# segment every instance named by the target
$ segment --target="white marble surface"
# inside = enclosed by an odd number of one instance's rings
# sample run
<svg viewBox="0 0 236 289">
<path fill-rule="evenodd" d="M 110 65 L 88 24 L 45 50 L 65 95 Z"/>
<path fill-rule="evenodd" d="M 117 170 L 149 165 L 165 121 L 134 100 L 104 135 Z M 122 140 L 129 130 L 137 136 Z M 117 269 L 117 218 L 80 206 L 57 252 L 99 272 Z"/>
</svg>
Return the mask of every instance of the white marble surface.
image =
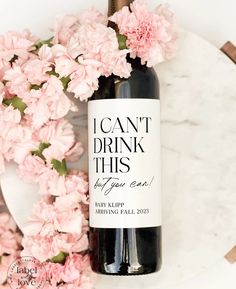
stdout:
<svg viewBox="0 0 236 289">
<path fill-rule="evenodd" d="M 164 263 L 161 273 L 143 277 L 133 278 L 99 277 L 97 288 L 110 289 L 114 287 L 118 289 L 135 288 L 162 289 L 179 284 L 183 281 L 191 278 L 214 264 L 228 252 L 236 243 L 236 119 L 236 66 L 214 47 L 204 40 L 190 33 L 181 32 L 179 56 L 174 60 L 158 67 L 157 72 L 159 76 L 161 85 L 162 129 L 162 150 L 163 206 L 164 232 L 163 241 Z M 22 225 L 33 204 L 31 198 L 35 193 L 35 188 L 30 188 L 19 182 L 14 173 L 14 167 L 9 166 L 7 173 L 3 176 L 1 184 L 10 208 L 18 223 Z M 86 128 L 83 121 L 83 125 L 80 131 L 85 139 Z M 213 289 L 213 287 L 199 289 Z M 80 111 L 83 115 L 84 108 Z"/>
</svg>

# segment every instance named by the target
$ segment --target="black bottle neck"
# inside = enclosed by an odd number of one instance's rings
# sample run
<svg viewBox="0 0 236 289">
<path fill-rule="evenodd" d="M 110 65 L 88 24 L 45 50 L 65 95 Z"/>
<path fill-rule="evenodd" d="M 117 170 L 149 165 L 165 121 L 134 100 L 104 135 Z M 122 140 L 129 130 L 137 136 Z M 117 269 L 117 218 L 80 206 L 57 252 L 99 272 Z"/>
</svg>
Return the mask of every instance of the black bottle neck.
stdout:
<svg viewBox="0 0 236 289">
<path fill-rule="evenodd" d="M 127 61 L 131 64 L 132 68 L 132 69 L 136 69 L 144 71 L 148 69 L 149 68 L 145 65 L 147 64 L 143 64 L 142 65 L 141 60 L 139 57 L 133 58 L 130 57 L 130 55 L 127 56 Z"/>
<path fill-rule="evenodd" d="M 134 0 L 108 0 L 108 16 L 114 15 L 113 14 L 121 9 L 125 6 L 129 6 Z"/>
</svg>

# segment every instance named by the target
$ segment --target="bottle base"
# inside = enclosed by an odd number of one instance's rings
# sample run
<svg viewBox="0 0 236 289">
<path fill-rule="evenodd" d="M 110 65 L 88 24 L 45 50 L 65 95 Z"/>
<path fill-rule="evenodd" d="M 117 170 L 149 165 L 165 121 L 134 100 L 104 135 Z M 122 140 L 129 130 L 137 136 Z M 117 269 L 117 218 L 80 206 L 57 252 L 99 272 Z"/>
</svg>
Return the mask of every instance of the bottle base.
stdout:
<svg viewBox="0 0 236 289">
<path fill-rule="evenodd" d="M 154 273 L 160 270 L 162 261 L 161 250 L 161 227 L 151 227 L 149 228 L 135 228 L 111 229 L 91 228 L 90 233 L 90 252 L 91 267 L 94 272 L 98 274 L 121 276 L 131 276 L 144 275 Z"/>
<path fill-rule="evenodd" d="M 154 266 L 152 267 L 143 267 L 136 268 L 128 266 L 123 266 L 121 265 L 120 269 L 117 271 L 105 265 L 104 268 L 99 267 L 101 268 L 94 267 L 92 264 L 92 269 L 94 273 L 101 275 L 116 276 L 121 276 L 125 277 L 134 276 L 139 276 L 157 273 L 158 272 L 161 270 L 161 265 L 159 265 L 159 267 Z"/>
</svg>

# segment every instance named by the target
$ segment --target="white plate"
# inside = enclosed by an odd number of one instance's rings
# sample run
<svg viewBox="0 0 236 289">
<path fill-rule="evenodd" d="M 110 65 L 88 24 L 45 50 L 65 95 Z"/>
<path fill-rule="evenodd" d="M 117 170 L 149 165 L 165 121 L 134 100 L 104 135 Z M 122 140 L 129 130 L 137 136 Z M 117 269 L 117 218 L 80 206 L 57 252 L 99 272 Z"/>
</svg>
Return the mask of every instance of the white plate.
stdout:
<svg viewBox="0 0 236 289">
<path fill-rule="evenodd" d="M 98 288 L 109 289 L 113 286 L 117 288 L 164 288 L 178 283 L 195 275 L 217 261 L 221 257 L 236 243 L 236 126 L 236 66 L 232 63 L 214 47 L 204 40 L 190 33 L 181 32 L 180 51 L 176 59 L 157 68 L 161 86 L 162 123 L 163 189 L 163 204 L 164 234 L 163 238 L 164 262 L 162 272 L 149 277 L 131 278 L 111 278 L 99 277 Z M 22 183 L 15 174 L 15 169 L 14 165 L 8 165 L 6 174 L 2 178 L 1 185 L 9 208 L 20 227 L 30 212 L 32 205 L 37 197 L 35 188 Z M 86 141 L 86 116 L 82 116 L 87 109 L 83 103 L 80 120 L 80 132 Z M 86 167 L 86 155 L 82 166 Z"/>
</svg>

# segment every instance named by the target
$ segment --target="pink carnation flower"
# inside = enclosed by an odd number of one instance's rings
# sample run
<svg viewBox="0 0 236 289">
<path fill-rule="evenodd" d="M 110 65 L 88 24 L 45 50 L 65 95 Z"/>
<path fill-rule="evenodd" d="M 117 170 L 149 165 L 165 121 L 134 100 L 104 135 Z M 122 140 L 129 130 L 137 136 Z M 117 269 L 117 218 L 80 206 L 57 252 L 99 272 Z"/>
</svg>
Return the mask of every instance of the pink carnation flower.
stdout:
<svg viewBox="0 0 236 289">
<path fill-rule="evenodd" d="M 19 253 L 21 238 L 20 234 L 16 231 L 17 229 L 16 225 L 11 217 L 8 213 L 1 213 L 0 216 L 0 262 L 0 285 L 4 284 L 6 282 L 7 278 L 7 272 L 11 263 L 18 257 Z"/>
<path fill-rule="evenodd" d="M 41 142 L 45 143 L 49 143 L 51 146 L 60 148 L 63 154 L 70 150 L 74 144 L 75 142 L 75 135 L 73 130 L 73 126 L 67 121 L 69 120 L 61 119 L 57 121 L 51 121 L 49 122 L 43 127 L 38 131 L 38 136 Z"/>
<path fill-rule="evenodd" d="M 52 236 L 56 231 L 65 233 L 78 234 L 82 234 L 83 226 L 87 225 L 85 218 L 79 207 L 79 193 L 78 195 L 78 199 L 74 198 L 73 200 L 75 203 L 70 207 L 72 199 L 64 198 L 62 199 L 65 201 L 64 205 L 59 207 L 58 203 L 52 204 L 47 201 L 41 201 L 35 205 L 31 216 L 29 220 L 23 230 L 25 235 L 32 236 L 39 234 L 44 237 L 48 236 Z M 65 203 L 69 201 L 69 204 Z"/>
<path fill-rule="evenodd" d="M 5 60 L 0 58 L 0 81 L 2 81 L 4 76 L 5 72 L 11 68 L 11 66 L 10 62 L 9 62 Z"/>
<path fill-rule="evenodd" d="M 105 25 L 107 25 L 108 21 L 107 15 L 106 15 L 102 13 L 98 10 L 93 7 L 91 7 L 79 13 L 78 18 L 79 24 L 81 25 L 91 23 L 99 23 Z"/>
<path fill-rule="evenodd" d="M 84 149 L 83 144 L 79 141 L 77 142 L 76 142 L 70 150 L 65 154 L 66 160 L 70 162 L 74 162 L 78 161 L 83 154 L 84 153 Z"/>
<path fill-rule="evenodd" d="M 46 276 L 48 281 L 53 288 L 58 288 L 57 285 L 57 284 L 61 282 L 62 280 L 61 276 L 63 271 L 63 265 L 56 263 L 46 262 L 45 261 L 44 266 L 46 270 Z M 44 276 L 43 276 L 44 278 L 46 277 Z"/>
<path fill-rule="evenodd" d="M 62 211 L 57 211 L 56 218 L 54 222 L 55 226 L 55 230 L 59 231 L 59 232 L 75 234 L 80 234 L 82 233 L 83 221 L 84 217 L 80 210 L 71 210 L 71 209 L 66 211 L 60 212 Z"/>
<path fill-rule="evenodd" d="M 96 23 L 91 23 L 89 24 L 81 25 L 78 30 L 76 34 L 72 37 L 67 46 L 68 51 L 73 58 L 77 58 L 80 54 L 84 60 L 96 60 L 99 64 L 98 69 L 101 75 L 109 76 L 112 73 L 116 74 L 121 77 L 126 77 L 126 78 L 130 76 L 131 68 L 130 64 L 128 64 L 126 58 L 128 50 L 120 50 L 119 47 L 116 32 L 112 29 L 102 24 Z"/>
<path fill-rule="evenodd" d="M 51 63 L 44 60 L 36 59 L 31 59 L 25 63 L 23 67 L 24 73 L 30 83 L 36 85 L 40 85 L 45 82 L 49 79 L 49 74 L 48 76 L 47 72 L 51 71 Z"/>
<path fill-rule="evenodd" d="M 25 180 L 26 181 L 32 183 L 37 183 L 39 178 L 42 174 L 46 172 L 47 174 L 47 168 L 45 168 L 45 164 L 43 160 L 40 158 L 39 157 L 28 154 L 22 163 L 21 162 L 18 168 L 18 170 L 19 176 Z"/>
<path fill-rule="evenodd" d="M 87 289 L 91 289 L 93 288 L 92 279 L 93 281 L 92 273 L 90 265 L 89 256 L 87 255 L 83 256 L 83 255 L 74 254 L 72 258 L 68 257 L 64 267 L 64 272 L 63 270 L 62 278 L 63 280 L 67 280 L 65 285 L 63 285 L 62 289 L 78 289 L 82 288 Z M 78 273 L 79 277 L 75 279 L 75 275 L 69 273 L 73 271 Z"/>
<path fill-rule="evenodd" d="M 49 166 L 51 167 L 46 167 L 46 170 L 40 175 L 38 179 L 39 189 L 39 193 L 46 196 L 50 195 L 65 194 L 66 192 L 64 182 L 65 178 L 58 175 L 58 172 L 54 169 L 52 169 L 52 165 Z"/>
<path fill-rule="evenodd" d="M 47 104 L 50 110 L 51 114 L 51 119 L 55 120 L 63 117 L 66 116 L 71 109 L 74 110 L 74 104 L 72 103 L 64 92 L 64 88 L 62 84 L 62 83 L 57 77 L 51 76 L 49 80 L 44 84 L 43 89 L 44 94 L 46 99 L 47 99 Z"/>
<path fill-rule="evenodd" d="M 68 41 L 73 35 L 76 31 L 78 27 L 78 18 L 74 15 L 65 15 L 64 17 L 60 18 L 58 18 L 55 24 L 54 31 L 54 43 L 57 44 L 59 43 L 63 45 L 66 45 Z"/>
<path fill-rule="evenodd" d="M 0 141 L 0 173 L 3 173 L 5 169 L 5 160 L 3 159 L 11 160 L 13 157 L 14 150 L 13 149 L 13 144 L 15 143 L 16 137 L 14 133 L 18 126 L 21 119 L 21 116 L 19 111 L 15 110 L 10 106 L 6 108 L 4 106 L 0 105 L 0 128 L 1 132 Z"/>
<path fill-rule="evenodd" d="M 14 145 L 14 154 L 13 158 L 14 160 L 17 164 L 21 164 L 25 159 L 29 152 L 33 151 L 37 149 L 38 145 L 37 141 L 34 140 L 33 137 L 31 128 L 26 125 L 23 125 L 23 124 L 16 129 L 15 130 L 15 136 L 18 137 Z"/>
<path fill-rule="evenodd" d="M 57 197 L 54 204 L 55 208 L 59 211 L 69 210 L 69 209 L 73 210 L 79 207 L 79 203 L 81 202 L 81 195 L 75 192 L 73 193 L 69 193 L 71 194 L 64 195 Z"/>
<path fill-rule="evenodd" d="M 57 284 L 60 283 L 65 282 L 65 285 L 61 285 L 60 288 L 74 288 L 72 289 L 79 288 L 92 288 L 92 282 L 89 287 L 85 287 L 85 279 L 89 278 L 91 282 L 91 273 L 92 273 L 90 268 L 89 259 L 87 255 L 74 254 L 67 257 L 64 265 L 60 264 L 52 263 L 48 262 L 44 263 L 47 272 L 48 286 L 53 286 L 57 287 Z M 45 287 L 48 288 L 53 288 L 51 287 Z"/>
<path fill-rule="evenodd" d="M 74 96 L 82 101 L 86 100 L 93 95 L 94 91 L 98 90 L 98 79 L 100 75 L 100 74 L 96 67 L 95 66 L 93 67 L 89 61 L 84 61 L 81 56 L 78 60 L 80 64 L 77 68 L 77 70 L 70 75 L 71 80 L 68 86 L 68 92 L 74 93 Z"/>
<path fill-rule="evenodd" d="M 76 110 L 75 106 L 72 101 L 70 101 L 64 91 L 64 88 L 61 81 L 55 76 L 50 76 L 50 77 L 40 90 L 31 90 L 30 95 L 25 101 L 27 103 L 27 107 L 25 111 L 26 116 L 31 117 L 32 125 L 35 129 L 39 128 L 49 121 L 49 119 L 56 120 L 61 118 L 67 115 L 70 110 L 74 111 Z"/>
<path fill-rule="evenodd" d="M 39 175 L 36 179 L 40 186 L 41 193 L 45 195 L 50 195 L 60 197 L 58 196 L 63 196 L 76 193 L 83 204 L 88 204 L 88 195 L 87 197 L 88 189 L 88 182 L 82 174 L 81 176 L 81 172 L 72 172 L 67 176 L 59 176 L 57 172 L 54 169 L 46 168 L 43 171 L 43 173 Z"/>
<path fill-rule="evenodd" d="M 30 84 L 24 72 L 20 66 L 14 65 L 14 66 L 5 72 L 4 79 L 7 83 L 6 86 L 9 91 L 10 94 L 15 95 L 16 95 L 21 98 L 22 97 L 23 97 L 29 92 Z"/>
<path fill-rule="evenodd" d="M 15 109 L 11 106 L 6 107 L 0 105 L 0 128 L 1 132 L 0 141 L 0 153 L 1 151 L 0 164 L 1 170 L 5 169 L 4 168 L 3 157 L 9 162 L 12 158 L 18 163 L 22 162 L 28 153 L 28 149 L 34 148 L 34 143 L 31 139 L 32 135 L 31 130 L 26 126 L 20 124 L 21 119 L 21 115 L 19 110 Z"/>
<path fill-rule="evenodd" d="M 84 239 L 79 235 L 56 233 L 52 237 L 47 236 L 43 237 L 39 235 L 31 236 L 24 236 L 23 241 L 22 239 L 22 244 L 24 248 L 20 255 L 25 256 L 32 256 L 38 259 L 39 261 L 44 262 L 49 259 L 57 255 L 61 252 L 63 252 L 71 254 L 78 251 L 78 253 L 84 251 L 88 249 L 88 241 Z"/>
<path fill-rule="evenodd" d="M 53 239 L 57 237 L 56 236 L 52 237 L 46 236 L 48 237 L 43 237 L 39 235 L 34 235 L 36 236 L 24 236 L 23 240 L 22 241 L 22 245 L 24 248 L 22 252 L 21 253 L 22 256 L 32 256 L 39 260 L 39 261 L 44 262 L 48 259 L 53 257 L 59 254 L 61 251 L 58 247 L 54 246 Z M 70 249 L 69 245 L 67 249 Z"/>
<path fill-rule="evenodd" d="M 68 193 L 74 193 L 74 192 L 78 193 L 82 196 L 88 193 L 88 181 L 82 174 L 81 176 L 81 172 L 71 172 L 66 179 L 67 194 Z"/>
<path fill-rule="evenodd" d="M 21 33 L 13 31 L 10 31 L 3 35 L 0 35 L 0 59 L 5 59 L 3 60 L 9 61 L 15 56 L 17 56 L 23 60 L 27 60 L 29 55 L 29 52 L 32 51 L 37 40 L 37 38 L 33 37 L 29 31 L 27 30 L 26 30 Z"/>
<path fill-rule="evenodd" d="M 74 56 L 72 50 L 70 51 L 61 45 L 57 45 L 52 49 L 54 54 L 55 60 L 55 71 L 62 77 L 67 77 L 69 76 L 71 80 L 68 85 L 67 91 L 73 93 L 76 98 L 80 98 L 80 100 L 86 100 L 92 95 L 94 91 L 98 89 L 98 79 L 100 75 L 98 70 L 98 66 L 100 65 L 97 61 L 93 60 L 89 60 L 85 61 L 82 56 L 78 57 L 77 61 L 74 59 L 79 55 Z"/>
<path fill-rule="evenodd" d="M 80 26 L 81 25 L 89 23 L 100 23 L 106 25 L 107 25 L 108 20 L 106 15 L 102 13 L 93 7 L 79 13 L 78 15 L 66 15 L 60 18 L 58 18 L 55 24 L 54 29 L 54 44 L 58 44 L 59 43 L 63 45 L 67 45 L 68 42 L 71 38 L 77 31 Z"/>
<path fill-rule="evenodd" d="M 44 125 L 50 119 L 51 113 L 50 108 L 48 105 L 44 92 L 41 90 L 31 90 L 30 93 L 26 94 L 24 98 L 23 99 L 24 101 L 27 105 L 27 107 L 24 112 L 25 112 L 25 116 L 24 117 L 27 121 L 27 122 L 34 130 L 38 129 Z"/>
<path fill-rule="evenodd" d="M 173 15 L 166 6 L 159 6 L 154 13 L 149 11 L 145 0 L 136 0 L 130 5 L 131 12 L 127 6 L 123 8 L 118 12 L 116 13 L 109 19 L 118 25 L 120 33 L 127 37 L 127 45 L 131 52 L 131 57 L 135 58 L 137 57 L 141 58 L 143 64 L 147 63 L 148 66 L 152 66 L 172 57 L 175 49 L 176 39 L 176 35 Z"/>
<path fill-rule="evenodd" d="M 55 45 L 57 46 L 54 46 L 52 51 L 56 57 L 55 60 L 55 70 L 61 77 L 65 77 L 69 76 L 77 70 L 79 65 L 67 52 L 67 50 L 63 47 L 59 45 Z"/>
<path fill-rule="evenodd" d="M 128 50 L 120 50 L 116 34 L 114 30 L 105 26 L 103 24 L 91 22 L 87 22 L 84 24 L 79 26 L 68 42 L 66 47 L 62 47 L 61 45 L 56 45 L 52 50 L 54 54 L 56 67 L 55 68 L 56 72 L 62 77 L 70 76 L 70 80 L 67 91 L 74 93 L 75 97 L 81 100 L 87 100 L 98 88 L 98 78 L 102 75 L 108 76 L 113 73 L 121 77 L 130 77 L 131 67 L 126 58 Z"/>
<path fill-rule="evenodd" d="M 54 235 L 55 231 L 54 221 L 56 218 L 56 213 L 52 204 L 48 204 L 47 202 L 41 201 L 35 205 L 31 216 L 30 217 L 27 223 L 23 228 L 23 232 L 25 236 L 32 236 L 39 235 L 43 237 L 49 237 Z"/>
<path fill-rule="evenodd" d="M 15 252 L 15 254 L 7 256 L 1 256 L 0 269 L 0 289 L 11 289 L 9 285 L 2 285 L 5 284 L 7 281 L 7 275 L 10 265 L 15 261 L 18 256 L 19 252 Z"/>
<path fill-rule="evenodd" d="M 38 53 L 39 59 L 43 61 L 50 62 L 52 65 L 54 60 L 53 57 L 52 48 L 45 44 L 39 49 Z"/>
<path fill-rule="evenodd" d="M 53 171 L 54 173 L 50 175 L 46 184 L 47 186 L 47 191 L 45 191 L 48 195 L 55 196 L 62 196 L 67 194 L 66 185 L 65 183 L 66 181 L 64 176 L 59 176 L 57 172 L 54 169 Z M 46 174 L 45 177 L 47 177 Z"/>
</svg>

